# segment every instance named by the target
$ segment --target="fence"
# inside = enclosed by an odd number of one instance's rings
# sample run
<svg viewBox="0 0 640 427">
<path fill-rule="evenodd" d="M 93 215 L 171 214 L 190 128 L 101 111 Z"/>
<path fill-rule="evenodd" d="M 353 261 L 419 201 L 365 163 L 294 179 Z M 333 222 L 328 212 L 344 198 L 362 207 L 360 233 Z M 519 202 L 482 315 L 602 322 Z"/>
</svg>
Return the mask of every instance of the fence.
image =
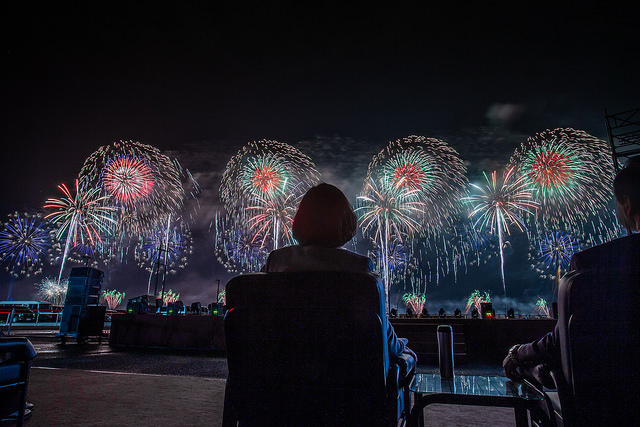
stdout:
<svg viewBox="0 0 640 427">
<path fill-rule="evenodd" d="M 62 318 L 62 309 L 43 309 L 15 307 L 0 308 L 0 326 L 8 326 L 7 334 L 10 334 L 12 325 L 16 324 L 34 326 L 42 325 L 49 326 L 59 326 Z M 111 310 L 107 310 L 105 322 L 110 322 L 111 315 L 118 312 Z"/>
</svg>

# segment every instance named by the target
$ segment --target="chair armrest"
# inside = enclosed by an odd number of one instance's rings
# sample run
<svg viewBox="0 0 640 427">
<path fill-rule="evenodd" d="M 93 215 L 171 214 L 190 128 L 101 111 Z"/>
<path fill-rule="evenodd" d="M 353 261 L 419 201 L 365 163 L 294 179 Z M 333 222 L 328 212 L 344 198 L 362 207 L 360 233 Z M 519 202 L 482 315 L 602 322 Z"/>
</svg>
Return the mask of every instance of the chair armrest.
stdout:
<svg viewBox="0 0 640 427">
<path fill-rule="evenodd" d="M 0 355 L 4 355 L 0 359 L 1 360 L 29 361 L 33 359 L 37 354 L 36 350 L 27 338 L 17 337 L 0 337 Z"/>
<path fill-rule="evenodd" d="M 542 389 L 542 387 L 549 389 L 555 389 L 557 388 L 553 378 L 552 379 L 551 370 L 547 365 L 543 364 L 537 364 L 539 365 L 530 366 L 525 368 L 523 373 L 525 378 L 531 383 L 532 383 L 538 388 Z"/>
<path fill-rule="evenodd" d="M 397 365 L 399 369 L 398 378 L 398 385 L 400 389 L 408 385 L 411 381 L 415 374 L 417 361 L 411 354 L 406 353 L 402 353 L 391 362 Z"/>
</svg>

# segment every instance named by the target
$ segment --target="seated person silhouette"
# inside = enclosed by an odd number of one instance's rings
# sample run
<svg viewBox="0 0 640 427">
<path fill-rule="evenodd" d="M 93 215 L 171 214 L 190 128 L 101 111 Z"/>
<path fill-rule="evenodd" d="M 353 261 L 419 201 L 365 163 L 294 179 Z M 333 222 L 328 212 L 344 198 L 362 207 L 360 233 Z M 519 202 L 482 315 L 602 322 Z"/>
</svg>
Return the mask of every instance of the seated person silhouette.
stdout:
<svg viewBox="0 0 640 427">
<path fill-rule="evenodd" d="M 603 277 L 623 295 L 631 296 L 640 285 L 640 234 L 631 234 L 640 230 L 640 157 L 632 159 L 616 176 L 613 185 L 613 190 L 616 201 L 616 210 L 619 223 L 628 230 L 628 235 L 577 253 L 572 256 L 568 277 L 576 272 Z M 512 380 L 521 380 L 525 377 L 536 381 L 549 388 L 556 388 L 548 373 L 547 368 L 557 372 L 562 372 L 562 359 L 560 347 L 560 327 L 559 322 L 552 332 L 529 344 L 516 345 L 511 348 L 503 362 L 504 374 Z M 615 325 L 611 325 L 611 334 L 616 334 Z M 602 300 L 594 300 L 592 304 L 601 304 Z M 630 337 L 620 337 L 622 341 Z"/>
<path fill-rule="evenodd" d="M 347 198 L 336 186 L 323 183 L 309 189 L 301 201 L 294 219 L 292 228 L 293 236 L 299 244 L 277 249 L 271 252 L 261 272 L 328 271 L 346 271 L 367 273 L 373 271 L 373 263 L 369 258 L 352 252 L 341 247 L 354 237 L 357 229 L 357 218 Z M 415 353 L 406 346 L 408 340 L 397 337 L 392 325 L 387 319 L 387 334 L 390 358 L 396 358 L 405 352 L 417 359 Z"/>
</svg>

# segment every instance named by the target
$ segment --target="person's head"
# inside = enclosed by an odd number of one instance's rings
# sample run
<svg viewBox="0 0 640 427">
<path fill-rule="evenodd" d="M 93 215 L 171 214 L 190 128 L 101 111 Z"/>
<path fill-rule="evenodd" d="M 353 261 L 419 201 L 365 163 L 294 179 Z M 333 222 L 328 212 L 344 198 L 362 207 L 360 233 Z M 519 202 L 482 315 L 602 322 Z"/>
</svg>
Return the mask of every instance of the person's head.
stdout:
<svg viewBox="0 0 640 427">
<path fill-rule="evenodd" d="M 623 169 L 619 171 L 614 180 L 613 187 L 614 195 L 616 199 L 616 206 L 617 216 L 620 224 L 629 230 L 640 231 L 640 157 L 629 160 Z"/>
<path fill-rule="evenodd" d="M 301 201 L 294 219 L 292 229 L 294 238 L 303 246 L 340 247 L 352 239 L 356 232 L 357 226 L 357 218 L 347 198 L 337 187 L 326 183 L 322 183 L 309 189 Z"/>
</svg>

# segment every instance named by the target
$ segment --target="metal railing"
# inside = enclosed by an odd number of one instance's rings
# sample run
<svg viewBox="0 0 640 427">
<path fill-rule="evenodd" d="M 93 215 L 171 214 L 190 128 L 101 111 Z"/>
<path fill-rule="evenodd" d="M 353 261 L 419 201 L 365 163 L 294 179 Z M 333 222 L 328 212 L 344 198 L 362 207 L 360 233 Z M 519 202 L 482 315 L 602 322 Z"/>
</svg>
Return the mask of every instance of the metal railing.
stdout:
<svg viewBox="0 0 640 427">
<path fill-rule="evenodd" d="M 0 309 L 0 325 L 4 325 L 8 327 L 8 333 L 10 333 L 12 325 L 18 322 L 36 326 L 43 323 L 59 325 L 62 317 L 62 311 L 45 310 L 13 307 L 5 309 Z"/>
</svg>

